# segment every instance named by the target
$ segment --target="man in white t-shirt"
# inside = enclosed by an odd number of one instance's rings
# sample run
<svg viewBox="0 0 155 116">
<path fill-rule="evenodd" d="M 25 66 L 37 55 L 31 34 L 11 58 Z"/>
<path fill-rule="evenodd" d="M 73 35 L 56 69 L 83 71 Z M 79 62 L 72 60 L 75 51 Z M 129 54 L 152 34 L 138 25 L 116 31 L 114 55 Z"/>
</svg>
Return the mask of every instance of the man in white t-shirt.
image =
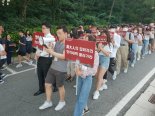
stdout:
<svg viewBox="0 0 155 116">
<path fill-rule="evenodd" d="M 37 62 L 37 72 L 39 84 L 39 90 L 33 94 L 35 95 L 33 96 L 37 96 L 45 92 L 45 79 L 48 71 L 52 63 L 53 57 L 53 56 L 45 51 L 45 48 L 42 49 L 44 50 L 39 50 L 39 48 L 36 52 L 36 55 L 35 55 Z M 50 32 L 51 26 L 49 23 L 46 22 L 42 24 L 42 31 L 44 34 L 43 40 L 42 45 L 43 44 L 48 47 L 54 47 L 55 41 L 54 35 L 53 37 Z M 49 39 L 47 38 L 51 39 L 52 42 L 47 43 L 50 44 L 48 45 L 44 44 L 46 43 L 44 40 L 47 39 Z M 54 85 L 54 86 L 56 90 L 56 85 Z"/>
<path fill-rule="evenodd" d="M 2 45 L 1 43 L 0 45 L 0 67 L 1 69 L 4 64 L 5 64 L 6 60 L 6 53 L 3 46 Z M 0 70 L 0 84 L 4 83 L 3 79 L 6 75 L 7 74 L 3 74 Z"/>
<path fill-rule="evenodd" d="M 2 44 L 0 44 L 0 67 L 2 69 L 3 64 L 3 66 L 6 60 L 6 53 L 4 49 L 4 46 Z M 0 71 L 0 84 L 4 83 L 3 79 L 6 77 L 6 74 L 1 73 L 1 71 Z M 4 29 L 2 25 L 0 25 L 0 39 L 3 32 L 4 31 Z M 1 43 L 1 42 L 0 42 Z"/>
</svg>

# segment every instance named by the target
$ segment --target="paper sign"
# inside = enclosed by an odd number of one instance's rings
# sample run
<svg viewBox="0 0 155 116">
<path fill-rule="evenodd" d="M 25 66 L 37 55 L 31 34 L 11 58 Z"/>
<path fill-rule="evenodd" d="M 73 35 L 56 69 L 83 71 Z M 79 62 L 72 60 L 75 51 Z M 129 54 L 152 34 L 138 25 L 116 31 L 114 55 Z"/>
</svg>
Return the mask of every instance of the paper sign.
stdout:
<svg viewBox="0 0 155 116">
<path fill-rule="evenodd" d="M 92 67 L 93 67 L 94 63 L 95 46 L 95 44 L 97 43 L 83 40 L 70 39 L 66 39 L 65 44 L 65 58 L 68 60 L 76 61 L 79 60 L 80 62 L 80 63 L 88 65 Z"/>
</svg>

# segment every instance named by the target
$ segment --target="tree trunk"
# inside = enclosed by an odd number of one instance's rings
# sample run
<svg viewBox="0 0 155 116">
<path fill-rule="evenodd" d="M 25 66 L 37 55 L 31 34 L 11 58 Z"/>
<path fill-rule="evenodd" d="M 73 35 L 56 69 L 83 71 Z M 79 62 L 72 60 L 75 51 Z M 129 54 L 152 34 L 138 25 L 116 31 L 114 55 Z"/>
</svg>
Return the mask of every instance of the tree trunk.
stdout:
<svg viewBox="0 0 155 116">
<path fill-rule="evenodd" d="M 109 16 L 109 20 L 108 23 L 109 23 L 112 15 L 114 4 L 115 6 L 115 0 L 113 0 L 113 1 L 110 12 Z"/>
<path fill-rule="evenodd" d="M 22 15 L 22 21 L 25 21 L 26 20 L 26 16 L 27 14 L 26 15 L 27 11 L 28 2 L 29 4 L 30 0 L 24 0 L 23 4 L 23 8 L 21 13 Z"/>
</svg>

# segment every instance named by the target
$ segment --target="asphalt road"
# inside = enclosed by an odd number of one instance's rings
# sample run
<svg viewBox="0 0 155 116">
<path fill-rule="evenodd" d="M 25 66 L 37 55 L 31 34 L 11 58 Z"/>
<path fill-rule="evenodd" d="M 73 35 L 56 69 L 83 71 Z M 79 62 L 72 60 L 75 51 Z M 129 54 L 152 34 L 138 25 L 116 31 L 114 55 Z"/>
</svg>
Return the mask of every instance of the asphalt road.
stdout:
<svg viewBox="0 0 155 116">
<path fill-rule="evenodd" d="M 45 94 L 35 97 L 33 95 L 38 89 L 38 83 L 37 76 L 35 73 L 34 66 L 28 66 L 28 65 L 24 63 L 24 67 L 17 69 L 15 67 L 16 63 L 15 65 L 8 67 L 16 72 L 13 72 L 15 73 L 11 75 L 6 78 L 4 84 L 0 85 L 0 116 L 73 116 L 73 112 L 76 98 L 75 94 L 75 90 L 73 87 L 74 83 L 75 85 L 75 79 L 72 83 L 68 82 L 65 82 L 66 96 L 66 103 L 67 103 L 66 107 L 62 110 L 58 112 L 54 111 L 54 108 L 57 104 L 59 100 L 58 93 L 58 92 L 54 93 L 53 96 L 53 100 L 54 106 L 51 108 L 47 109 L 43 111 L 39 111 L 39 106 L 44 102 L 45 98 Z M 95 77 L 93 80 L 93 84 L 89 99 L 89 101 L 88 105 L 90 109 L 90 112 L 86 115 L 89 116 L 105 116 L 122 98 L 140 82 L 144 77 L 147 73 L 155 67 L 155 53 L 151 55 L 149 55 L 136 63 L 135 68 L 129 68 L 129 70 L 127 74 L 121 73 L 115 81 L 112 80 L 110 76 L 109 75 L 107 86 L 108 84 L 108 90 L 102 91 L 99 99 L 97 100 L 92 100 L 92 95 L 95 88 Z M 138 94 L 142 93 L 144 91 L 139 91 L 135 97 L 130 101 L 130 103 L 125 106 L 120 113 L 119 116 L 123 116 L 124 114 L 132 104 L 137 98 Z M 12 74 L 7 70 L 3 71 L 8 74 Z M 145 88 L 147 85 L 146 83 Z M 26 70 L 29 69 L 29 71 Z M 21 73 L 19 72 L 22 71 Z"/>
</svg>

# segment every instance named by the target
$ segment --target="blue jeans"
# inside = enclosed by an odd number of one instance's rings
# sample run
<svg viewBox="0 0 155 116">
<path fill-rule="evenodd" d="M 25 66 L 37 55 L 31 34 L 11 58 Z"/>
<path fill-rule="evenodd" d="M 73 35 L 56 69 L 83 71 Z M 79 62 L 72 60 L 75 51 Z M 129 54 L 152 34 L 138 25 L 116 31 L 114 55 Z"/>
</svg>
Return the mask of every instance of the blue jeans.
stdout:
<svg viewBox="0 0 155 116">
<path fill-rule="evenodd" d="M 108 70 L 110 61 L 110 57 L 106 57 L 102 55 L 99 55 L 99 66 L 102 68 L 106 68 L 104 69 Z"/>
<path fill-rule="evenodd" d="M 148 52 L 148 50 L 149 40 L 143 40 L 142 55 L 144 57 Z"/>
<path fill-rule="evenodd" d="M 88 99 L 89 95 L 92 85 L 92 76 L 87 76 L 86 78 L 78 77 L 78 88 L 77 86 L 78 89 L 77 98 L 75 107 L 74 112 L 74 116 L 82 116 L 83 111 L 85 107 L 87 104 Z"/>
<path fill-rule="evenodd" d="M 138 44 L 132 44 L 132 50 L 134 53 L 134 59 L 132 63 L 135 64 L 136 62 L 138 50 Z"/>
</svg>

